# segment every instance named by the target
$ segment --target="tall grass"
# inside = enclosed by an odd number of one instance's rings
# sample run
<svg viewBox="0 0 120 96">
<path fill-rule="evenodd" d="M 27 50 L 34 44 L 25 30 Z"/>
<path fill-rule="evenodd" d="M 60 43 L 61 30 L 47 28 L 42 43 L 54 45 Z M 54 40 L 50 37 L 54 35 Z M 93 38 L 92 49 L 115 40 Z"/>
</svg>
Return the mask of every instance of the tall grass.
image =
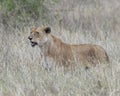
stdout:
<svg viewBox="0 0 120 96">
<path fill-rule="evenodd" d="M 62 39 L 64 42 L 73 44 L 74 43 L 79 44 L 84 43 L 88 43 L 97 44 L 103 46 L 107 52 L 110 58 L 111 62 L 111 66 L 109 67 L 103 65 L 92 68 L 86 71 L 82 67 L 78 62 L 79 66 L 72 75 L 69 71 L 65 75 L 62 68 L 58 68 L 51 70 L 53 71 L 48 72 L 44 69 L 42 65 L 44 61 L 41 56 L 39 47 L 32 48 L 28 39 L 26 38 L 29 36 L 30 28 L 33 26 L 37 25 L 37 26 L 41 25 L 42 19 L 40 19 L 36 22 L 32 21 L 32 20 L 28 22 L 24 20 L 25 26 L 16 20 L 16 24 L 19 23 L 19 26 L 13 26 L 15 22 L 12 22 L 13 18 L 7 21 L 7 25 L 2 22 L 0 24 L 0 96 L 119 96 L 120 94 L 120 57 L 120 37 L 119 39 L 120 33 L 120 19 L 119 12 L 120 0 L 85 0 L 87 1 L 79 0 L 62 0 L 56 3 L 54 3 L 50 0 L 45 0 L 45 5 L 49 9 L 49 13 L 48 17 L 51 20 L 45 23 L 52 28 L 52 34 Z"/>
</svg>

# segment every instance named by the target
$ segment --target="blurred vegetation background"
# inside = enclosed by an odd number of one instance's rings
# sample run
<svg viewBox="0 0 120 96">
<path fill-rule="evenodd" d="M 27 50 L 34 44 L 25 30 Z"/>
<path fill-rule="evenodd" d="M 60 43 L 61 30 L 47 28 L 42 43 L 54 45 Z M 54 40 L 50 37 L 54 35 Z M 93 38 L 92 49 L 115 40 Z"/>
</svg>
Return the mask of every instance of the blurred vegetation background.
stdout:
<svg viewBox="0 0 120 96">
<path fill-rule="evenodd" d="M 103 39 L 107 38 L 108 35 L 114 35 L 117 37 L 120 32 L 120 11 L 119 13 L 120 7 L 120 1 L 118 0 L 0 0 L 0 23 L 5 25 L 3 26 L 19 27 L 17 28 L 24 26 L 39 25 L 43 24 L 53 26 L 60 29 L 61 30 L 63 29 L 68 30 L 71 32 L 76 32 L 80 31 L 84 33 L 86 36 L 88 33 L 89 32 L 93 37 L 97 37 L 97 36 Z M 101 35 L 104 34 L 104 37 Z"/>
<path fill-rule="evenodd" d="M 39 19 L 45 20 L 47 19 L 46 15 L 47 17 L 47 12 L 48 10 L 44 4 L 44 0 L 0 0 L 0 10 L 1 22 L 6 25 L 7 24 L 11 22 L 15 23 L 14 24 L 14 27 L 18 22 L 22 23 L 22 24 L 27 22 L 31 20 L 37 21 Z"/>
</svg>

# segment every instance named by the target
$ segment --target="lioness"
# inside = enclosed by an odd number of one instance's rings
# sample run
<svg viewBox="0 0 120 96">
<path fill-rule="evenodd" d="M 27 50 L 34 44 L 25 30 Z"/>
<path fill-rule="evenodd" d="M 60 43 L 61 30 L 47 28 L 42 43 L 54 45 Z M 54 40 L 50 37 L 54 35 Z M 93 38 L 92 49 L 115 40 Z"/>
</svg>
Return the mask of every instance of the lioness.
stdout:
<svg viewBox="0 0 120 96">
<path fill-rule="evenodd" d="M 49 27 L 40 27 L 36 28 L 32 28 L 32 30 L 29 37 L 27 38 L 30 40 L 32 47 L 37 46 L 41 49 L 42 54 L 44 55 L 45 63 L 45 67 L 46 69 L 50 69 L 52 65 L 52 62 L 55 61 L 57 62 L 57 64 L 61 65 L 65 68 L 68 68 L 70 66 L 75 66 L 75 62 L 74 61 L 76 60 L 80 62 L 80 64 L 84 65 L 85 68 L 88 68 L 90 66 L 94 66 L 103 62 L 109 62 L 109 60 L 108 56 L 106 52 L 102 47 L 98 45 L 86 44 L 73 45 L 67 44 L 63 42 L 59 39 L 51 34 L 51 28 Z"/>
</svg>

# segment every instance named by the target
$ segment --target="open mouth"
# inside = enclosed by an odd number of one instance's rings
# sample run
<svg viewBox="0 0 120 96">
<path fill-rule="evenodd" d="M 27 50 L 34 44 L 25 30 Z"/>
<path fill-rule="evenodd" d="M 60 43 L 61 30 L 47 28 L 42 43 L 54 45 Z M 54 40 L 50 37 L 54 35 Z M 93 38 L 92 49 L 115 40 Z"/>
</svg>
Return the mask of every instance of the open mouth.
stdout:
<svg viewBox="0 0 120 96">
<path fill-rule="evenodd" d="M 36 42 L 32 42 L 31 40 L 31 46 L 34 47 L 36 45 L 38 44 Z"/>
</svg>

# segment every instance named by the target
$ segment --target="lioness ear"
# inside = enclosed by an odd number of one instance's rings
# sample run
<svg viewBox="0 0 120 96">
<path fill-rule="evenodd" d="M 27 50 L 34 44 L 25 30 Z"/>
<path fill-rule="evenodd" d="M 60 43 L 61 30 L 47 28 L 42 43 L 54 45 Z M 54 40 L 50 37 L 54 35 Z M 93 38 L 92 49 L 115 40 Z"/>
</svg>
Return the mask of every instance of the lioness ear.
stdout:
<svg viewBox="0 0 120 96">
<path fill-rule="evenodd" d="M 47 34 L 51 32 L 51 28 L 50 27 L 46 27 L 44 30 L 46 34 L 47 32 Z"/>
</svg>

